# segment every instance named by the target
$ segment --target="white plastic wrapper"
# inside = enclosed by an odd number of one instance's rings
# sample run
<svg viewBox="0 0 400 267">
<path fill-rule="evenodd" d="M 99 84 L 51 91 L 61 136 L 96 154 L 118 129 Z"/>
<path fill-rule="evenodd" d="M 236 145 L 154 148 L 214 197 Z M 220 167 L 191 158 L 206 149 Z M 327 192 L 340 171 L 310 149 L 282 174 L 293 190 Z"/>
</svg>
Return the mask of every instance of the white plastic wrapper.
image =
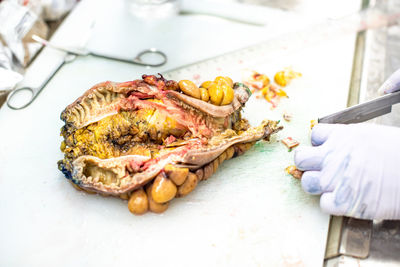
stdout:
<svg viewBox="0 0 400 267">
<path fill-rule="evenodd" d="M 10 50 L 20 66 L 25 67 L 41 47 L 42 46 L 31 39 L 31 34 L 36 34 L 43 38 L 47 37 L 48 28 L 40 18 L 33 12 L 26 7 L 19 4 L 15 1 L 11 0 L 7 0 L 0 3 L 0 19 L 1 23 L 0 32 L 0 37 L 2 41 Z"/>
<path fill-rule="evenodd" d="M 33 41 L 31 35 L 35 34 L 47 40 L 48 28 L 44 21 L 47 20 L 57 20 L 61 18 L 74 7 L 78 0 L 0 0 L 0 92 L 3 92 L 2 96 L 9 90 L 13 89 L 23 78 L 24 69 L 40 49 L 42 45 Z"/>
<path fill-rule="evenodd" d="M 46 21 L 53 21 L 59 19 L 72 9 L 79 0 L 7 0 L 5 1 L 13 2 L 20 5 L 25 7 L 34 13 L 41 18 Z"/>
<path fill-rule="evenodd" d="M 0 43 L 0 91 L 6 91 L 12 89 L 15 85 L 16 84 L 22 80 L 23 76 L 19 73 L 13 70 L 12 67 L 12 56 L 11 51 Z"/>
<path fill-rule="evenodd" d="M 59 19 L 68 12 L 72 9 L 77 2 L 77 0 L 40 0 L 43 10 L 43 15 L 42 15 L 44 20 L 55 20 Z"/>
</svg>

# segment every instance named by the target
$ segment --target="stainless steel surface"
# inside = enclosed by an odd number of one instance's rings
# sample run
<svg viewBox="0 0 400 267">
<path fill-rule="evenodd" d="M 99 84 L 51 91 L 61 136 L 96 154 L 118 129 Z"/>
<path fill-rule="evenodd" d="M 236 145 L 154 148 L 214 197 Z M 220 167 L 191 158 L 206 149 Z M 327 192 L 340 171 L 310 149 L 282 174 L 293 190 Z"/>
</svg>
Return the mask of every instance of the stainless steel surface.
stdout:
<svg viewBox="0 0 400 267">
<path fill-rule="evenodd" d="M 358 104 L 360 100 L 360 88 L 362 73 L 362 68 L 364 61 L 364 57 L 366 46 L 366 32 L 365 30 L 358 33 L 357 36 L 355 46 L 355 52 L 353 60 L 352 76 L 350 84 L 349 91 L 347 106 L 349 107 Z M 361 3 L 361 9 L 366 9 L 370 7 L 370 0 L 363 0 Z"/>
<path fill-rule="evenodd" d="M 364 259 L 368 257 L 370 251 L 370 247 L 372 231 L 372 221 L 368 220 L 362 220 L 346 217 L 331 216 L 329 236 L 327 242 L 326 259 L 334 259 L 340 256 L 344 255 L 362 259 Z"/>
<path fill-rule="evenodd" d="M 317 120 L 322 123 L 341 123 L 345 124 L 354 123 L 358 123 L 366 121 L 377 117 L 391 112 L 393 105 L 400 102 L 400 91 L 394 93 L 382 96 L 370 101 L 350 107 L 346 109 L 324 117 Z"/>
<path fill-rule="evenodd" d="M 364 240 L 361 244 L 361 249 L 364 241 L 364 245 L 369 245 L 369 254 L 367 258 L 363 259 L 347 255 L 342 255 L 329 259 L 325 263 L 326 267 L 358 266 L 365 267 L 371 267 L 382 266 L 389 267 L 400 266 L 400 225 L 399 221 L 381 221 L 379 222 L 365 221 L 365 226 L 364 224 L 360 230 L 359 227 L 355 228 L 353 223 L 352 229 L 358 232 L 366 231 L 363 233 L 356 234 L 356 238 L 351 238 L 350 240 L 354 245 L 356 240 L 359 240 L 358 237 L 364 235 L 368 236 L 370 234 L 369 244 Z"/>
<path fill-rule="evenodd" d="M 326 247 L 325 254 L 325 259 L 329 259 L 334 258 L 340 255 L 339 251 L 340 249 L 340 243 L 342 235 L 342 231 L 343 221 L 344 217 L 340 216 L 331 216 L 330 218 L 329 229 Z"/>
<path fill-rule="evenodd" d="M 367 31 L 367 42 L 366 51 L 363 68 L 363 74 L 360 92 L 360 101 L 366 101 L 374 98 L 379 94 L 376 90 L 393 72 L 400 68 L 400 20 L 396 25 L 386 28 L 371 30 Z M 360 266 L 400 266 L 400 221 L 383 221 L 381 222 L 374 222 L 370 250 L 370 256 L 365 260 L 360 262 Z M 392 112 L 377 118 L 370 123 L 374 123 L 400 127 L 400 105 L 392 107 Z M 380 1 L 374 1 L 374 5 L 382 9 L 400 12 L 400 2 L 396 0 L 382 0 Z"/>
<path fill-rule="evenodd" d="M 353 60 L 352 77 L 350 85 L 349 90 L 347 105 L 348 107 L 353 106 L 359 103 L 360 97 L 360 87 L 362 72 L 362 68 L 364 59 L 366 40 L 366 32 L 362 31 L 357 34 L 356 42 L 355 47 L 355 52 Z"/>
<path fill-rule="evenodd" d="M 380 222 L 375 222 L 373 226 L 373 233 L 372 231 L 373 238 L 371 241 L 371 247 L 370 249 L 372 257 L 378 260 L 387 261 L 396 261 L 400 266 L 400 225 L 399 221 L 384 221 Z"/>
<path fill-rule="evenodd" d="M 366 101 L 374 98 L 379 94 L 376 90 L 389 76 L 393 72 L 400 68 L 400 26 L 398 24 L 387 28 L 377 29 L 368 31 L 367 36 L 367 52 L 365 55 L 365 63 L 363 67 L 363 75 L 360 92 L 360 101 Z M 396 126 L 400 126 L 400 107 L 394 107 L 392 113 L 381 117 L 373 121 L 375 123 Z M 400 12 L 400 2 L 395 0 L 385 0 L 383 1 L 376 1 L 375 5 L 379 6 L 380 8 L 397 12 Z"/>
<path fill-rule="evenodd" d="M 400 27 L 398 24 L 391 27 L 369 30 L 365 34 L 365 49 L 363 55 L 363 63 L 358 71 L 362 76 L 354 78 L 360 79 L 354 85 L 358 84 L 359 88 L 352 88 L 358 91 L 359 101 L 364 102 L 378 97 L 377 89 L 391 73 L 400 68 Z M 375 222 L 369 221 L 371 232 L 371 237 L 369 245 L 369 254 L 367 258 L 361 259 L 345 255 L 338 253 L 335 257 L 335 248 L 339 247 L 339 252 L 343 252 L 342 242 L 343 236 L 338 238 L 336 233 L 344 227 L 341 223 L 331 224 L 331 228 L 335 228 L 331 232 L 335 238 L 328 237 L 327 251 L 325 265 L 327 267 L 358 266 L 366 267 L 373 266 L 400 266 L 400 221 L 389 221 Z M 369 121 L 366 123 L 376 123 L 400 127 L 400 105 L 396 105 L 392 107 L 392 112 Z M 370 5 L 393 12 L 400 12 L 400 2 L 395 0 L 382 0 L 380 1 L 371 1 Z M 348 239 L 352 235 L 347 235 Z"/>
<path fill-rule="evenodd" d="M 345 255 L 354 257 L 359 258 L 367 258 L 369 254 L 372 230 L 372 221 L 368 220 L 362 220 L 351 218 L 345 217 L 343 221 L 341 244 L 339 252 L 341 255 Z"/>
</svg>

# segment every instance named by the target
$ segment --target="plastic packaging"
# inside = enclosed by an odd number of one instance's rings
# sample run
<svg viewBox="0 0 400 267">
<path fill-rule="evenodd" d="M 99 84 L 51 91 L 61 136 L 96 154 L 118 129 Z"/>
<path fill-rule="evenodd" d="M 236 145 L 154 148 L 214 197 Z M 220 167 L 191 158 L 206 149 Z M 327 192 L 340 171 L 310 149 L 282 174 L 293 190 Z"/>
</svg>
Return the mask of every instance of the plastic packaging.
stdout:
<svg viewBox="0 0 400 267">
<path fill-rule="evenodd" d="M 49 28 L 45 22 L 50 20 L 52 21 L 60 19 L 68 12 L 72 9 L 78 0 L 5 0 L 0 2 L 0 19 L 1 23 L 0 32 L 0 99 L 4 98 L 8 91 L 13 89 L 23 78 L 23 74 L 25 69 L 43 45 L 36 42 L 32 39 L 32 35 L 37 35 L 45 39 L 48 37 Z M 0 105 L 5 101 L 0 101 Z"/>
</svg>

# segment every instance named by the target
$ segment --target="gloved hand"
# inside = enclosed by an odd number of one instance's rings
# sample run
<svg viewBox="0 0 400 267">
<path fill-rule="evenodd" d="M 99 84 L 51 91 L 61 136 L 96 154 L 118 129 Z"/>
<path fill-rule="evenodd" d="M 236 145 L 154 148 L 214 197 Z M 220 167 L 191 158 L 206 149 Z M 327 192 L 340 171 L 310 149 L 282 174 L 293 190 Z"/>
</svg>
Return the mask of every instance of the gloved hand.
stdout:
<svg viewBox="0 0 400 267">
<path fill-rule="evenodd" d="M 342 215 L 364 219 L 400 219 L 400 128 L 368 124 L 352 124 L 348 125 L 338 124 L 318 124 L 313 128 L 311 140 L 314 147 L 299 148 L 295 154 L 295 163 L 298 169 L 305 171 L 302 177 L 302 186 L 305 191 L 311 194 L 322 194 L 320 201 L 321 208 L 324 212 L 336 215 Z"/>
<path fill-rule="evenodd" d="M 392 74 L 391 75 L 381 86 L 378 90 L 379 94 L 385 94 L 394 92 L 400 90 L 400 69 L 398 70 Z"/>
</svg>

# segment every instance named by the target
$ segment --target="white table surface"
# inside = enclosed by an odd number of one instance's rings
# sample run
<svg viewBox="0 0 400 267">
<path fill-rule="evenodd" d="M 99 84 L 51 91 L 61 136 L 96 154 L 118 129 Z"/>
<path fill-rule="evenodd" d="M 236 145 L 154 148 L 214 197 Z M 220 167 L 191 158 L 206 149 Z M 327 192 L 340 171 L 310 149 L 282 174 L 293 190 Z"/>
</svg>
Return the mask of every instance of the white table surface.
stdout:
<svg viewBox="0 0 400 267">
<path fill-rule="evenodd" d="M 160 69 L 147 69 L 127 64 L 86 57 L 65 65 L 32 104 L 24 110 L 14 111 L 3 105 L 0 111 L 0 236 L 0 266 L 118 266 L 122 265 L 151 266 L 321 266 L 323 258 L 329 216 L 320 212 L 317 197 L 311 197 L 302 192 L 299 182 L 284 174 L 282 169 L 291 163 L 293 154 L 275 140 L 272 144 L 261 143 L 243 156 L 225 163 L 209 181 L 201 183 L 195 191 L 183 199 L 174 200 L 168 211 L 160 215 L 153 214 L 137 217 L 130 214 L 124 201 L 117 199 L 85 194 L 72 188 L 57 169 L 56 162 L 61 159 L 59 130 L 62 125 L 59 115 L 63 108 L 96 83 L 104 80 L 125 81 L 139 78 L 142 73 L 153 73 L 173 68 L 265 40 L 272 30 L 204 16 L 181 16 L 165 21 L 139 22 L 125 12 L 122 1 L 106 2 L 86 0 L 73 12 L 53 38 L 53 42 L 76 43 L 82 25 L 89 20 L 87 11 L 100 4 L 105 6 L 94 13 L 100 14 L 95 31 L 89 43 L 90 48 L 124 55 L 134 53 L 154 45 L 168 54 L 170 62 Z M 354 36 L 341 36 L 335 40 L 308 48 L 290 57 L 258 65 L 259 70 L 270 74 L 290 64 L 303 73 L 303 77 L 288 87 L 292 99 L 283 103 L 279 109 L 270 112 L 265 103 L 252 99 L 244 112 L 254 124 L 263 118 L 279 118 L 283 109 L 288 109 L 296 113 L 296 118 L 279 136 L 290 134 L 298 137 L 303 144 L 308 145 L 308 120 L 322 112 L 331 112 L 345 106 L 354 46 Z M 43 73 L 62 53 L 46 48 L 28 71 L 25 83 L 35 84 Z M 238 70 L 232 70 L 232 78 L 240 79 Z"/>
</svg>

